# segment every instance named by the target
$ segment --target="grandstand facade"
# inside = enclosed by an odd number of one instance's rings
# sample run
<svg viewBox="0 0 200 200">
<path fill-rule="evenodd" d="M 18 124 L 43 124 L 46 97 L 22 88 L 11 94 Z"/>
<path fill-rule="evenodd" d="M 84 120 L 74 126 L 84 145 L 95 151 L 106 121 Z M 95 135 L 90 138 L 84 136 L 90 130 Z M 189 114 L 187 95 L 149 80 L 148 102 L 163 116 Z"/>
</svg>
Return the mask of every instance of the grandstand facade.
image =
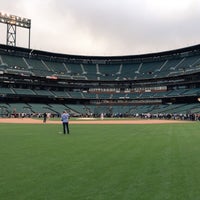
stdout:
<svg viewBox="0 0 200 200">
<path fill-rule="evenodd" d="M 99 116 L 102 112 L 111 117 L 116 116 L 133 116 L 142 115 L 146 113 L 154 115 L 182 114 L 180 115 L 197 114 L 200 112 L 199 96 L 200 92 L 200 45 L 164 52 L 140 55 L 128 56 L 114 56 L 110 57 L 96 56 L 88 56 L 68 55 L 41 51 L 4 45 L 0 45 L 0 115 L 4 116 L 14 112 L 19 113 L 38 113 L 49 112 L 55 114 L 61 113 L 65 109 L 69 109 L 72 115 L 95 116 Z"/>
</svg>

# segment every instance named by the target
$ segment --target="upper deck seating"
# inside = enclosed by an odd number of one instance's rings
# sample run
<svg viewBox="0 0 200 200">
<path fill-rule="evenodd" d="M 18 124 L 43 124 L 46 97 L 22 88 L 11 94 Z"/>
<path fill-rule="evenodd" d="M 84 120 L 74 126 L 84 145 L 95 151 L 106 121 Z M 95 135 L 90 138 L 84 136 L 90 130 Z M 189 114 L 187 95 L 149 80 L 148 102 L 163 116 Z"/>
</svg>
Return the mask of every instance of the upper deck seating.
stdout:
<svg viewBox="0 0 200 200">
<path fill-rule="evenodd" d="M 137 75 L 139 74 L 139 70 L 141 65 L 141 63 L 135 63 L 131 64 L 124 64 L 122 65 L 121 74 L 119 80 L 129 80 L 134 79 L 132 80 L 136 79 Z"/>
<path fill-rule="evenodd" d="M 55 62 L 44 61 L 44 62 L 48 67 L 52 73 L 56 75 L 56 74 L 61 75 L 69 74 L 69 73 L 66 68 L 64 64 L 63 63 Z"/>
<path fill-rule="evenodd" d="M 67 67 L 71 75 L 83 75 L 83 70 L 80 64 L 73 64 L 69 63 L 71 64 L 66 64 Z"/>
<path fill-rule="evenodd" d="M 21 70 L 28 70 L 28 66 L 24 59 L 21 57 L 6 55 L 1 55 L 2 61 L 2 62 L 7 64 L 9 68 Z"/>
<path fill-rule="evenodd" d="M 97 80 L 97 68 L 95 64 L 84 64 L 83 63 L 84 73 L 88 80 Z"/>
</svg>

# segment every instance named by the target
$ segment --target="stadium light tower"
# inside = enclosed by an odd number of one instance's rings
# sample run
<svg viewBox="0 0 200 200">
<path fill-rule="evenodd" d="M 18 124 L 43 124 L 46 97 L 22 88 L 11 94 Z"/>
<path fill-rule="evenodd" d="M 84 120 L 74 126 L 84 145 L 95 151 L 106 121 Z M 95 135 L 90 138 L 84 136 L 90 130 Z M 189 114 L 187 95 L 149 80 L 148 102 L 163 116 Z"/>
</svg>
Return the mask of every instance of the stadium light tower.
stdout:
<svg viewBox="0 0 200 200">
<path fill-rule="evenodd" d="M 8 14 L 0 12 L 0 23 L 8 24 L 7 25 L 7 35 L 6 44 L 12 46 L 16 46 L 16 29 L 17 27 L 29 29 L 29 33 L 28 48 L 30 48 L 30 36 L 31 24 L 31 20 L 26 18 L 20 17 L 13 15 Z"/>
</svg>

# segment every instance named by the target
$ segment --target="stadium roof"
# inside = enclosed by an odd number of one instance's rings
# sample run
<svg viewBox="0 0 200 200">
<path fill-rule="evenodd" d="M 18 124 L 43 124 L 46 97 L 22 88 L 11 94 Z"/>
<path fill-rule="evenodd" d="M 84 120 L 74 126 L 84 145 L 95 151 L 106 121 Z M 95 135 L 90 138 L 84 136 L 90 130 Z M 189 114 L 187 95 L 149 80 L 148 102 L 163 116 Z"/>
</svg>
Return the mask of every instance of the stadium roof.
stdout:
<svg viewBox="0 0 200 200">
<path fill-rule="evenodd" d="M 48 57 L 57 58 L 75 59 L 102 60 L 120 60 L 139 59 L 154 58 L 168 56 L 172 56 L 189 53 L 190 52 L 200 51 L 200 44 L 183 48 L 172 50 L 160 52 L 145 54 L 136 55 L 118 56 L 92 56 L 74 55 L 66 54 L 47 52 L 49 51 L 45 51 L 30 49 L 26 48 L 9 46 L 1 44 L 0 45 L 0 51 L 19 52 L 23 52 L 31 55 Z"/>
</svg>

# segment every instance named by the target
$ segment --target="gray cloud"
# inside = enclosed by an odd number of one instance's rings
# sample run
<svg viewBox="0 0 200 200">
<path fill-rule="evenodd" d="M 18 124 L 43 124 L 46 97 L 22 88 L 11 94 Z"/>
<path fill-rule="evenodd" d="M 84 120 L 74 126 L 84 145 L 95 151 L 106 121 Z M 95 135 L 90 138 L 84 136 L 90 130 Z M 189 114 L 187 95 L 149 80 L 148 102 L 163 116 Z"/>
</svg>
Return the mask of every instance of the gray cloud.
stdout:
<svg viewBox="0 0 200 200">
<path fill-rule="evenodd" d="M 94 55 L 125 55 L 145 53 L 161 51 L 179 48 L 199 43 L 199 35 L 200 29 L 198 25 L 198 21 L 200 17 L 200 4 L 198 0 L 145 0 L 103 0 L 99 1 L 89 0 L 59 0 L 61 1 L 49 0 L 40 1 L 38 0 L 31 1 L 23 0 L 16 0 L 13 4 L 12 0 L 8 0 L 1 4 L 3 11 L 18 15 L 22 15 L 32 19 L 32 31 L 31 44 L 32 48 L 44 50 L 71 54 Z M 19 40 L 25 36 L 18 36 Z"/>
</svg>

